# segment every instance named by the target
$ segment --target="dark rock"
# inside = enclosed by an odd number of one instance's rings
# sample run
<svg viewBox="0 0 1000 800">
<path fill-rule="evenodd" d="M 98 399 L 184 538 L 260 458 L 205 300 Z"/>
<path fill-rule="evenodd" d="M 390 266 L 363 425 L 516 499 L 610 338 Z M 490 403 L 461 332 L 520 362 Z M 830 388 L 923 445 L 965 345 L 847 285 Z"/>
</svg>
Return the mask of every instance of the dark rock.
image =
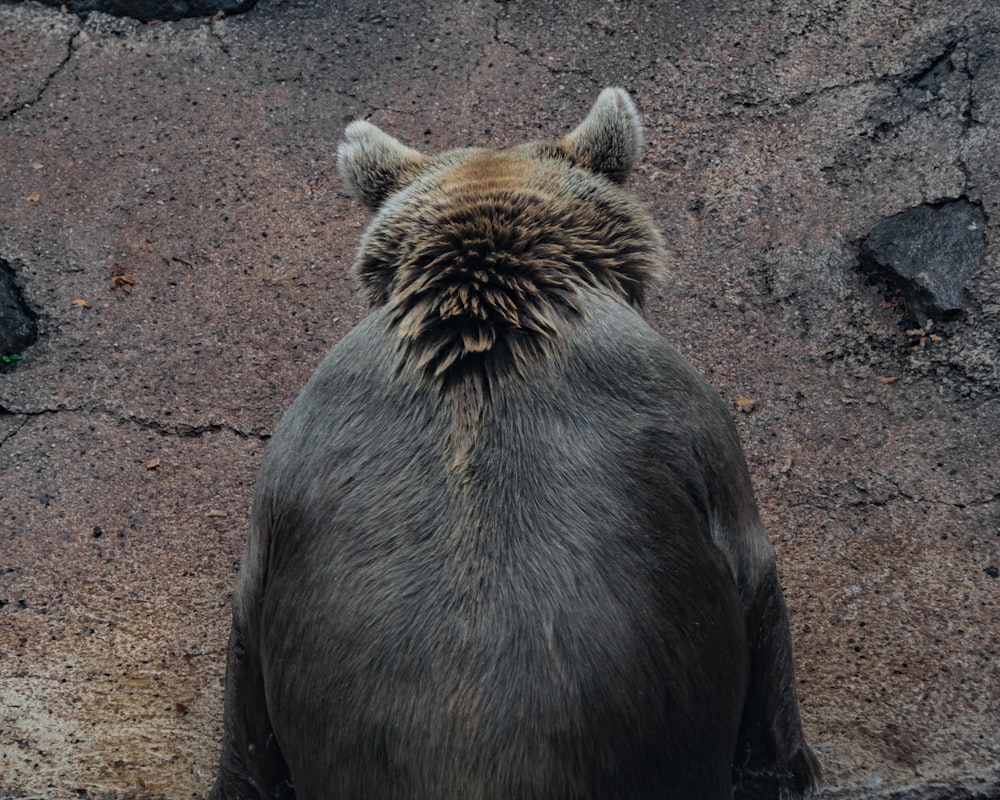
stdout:
<svg viewBox="0 0 1000 800">
<path fill-rule="evenodd" d="M 37 339 L 37 326 L 35 317 L 23 299 L 15 278 L 13 266 L 7 261 L 0 259 L 0 356 L 9 356 L 20 353 Z M 0 368 L 6 365 L 0 361 Z"/>
<path fill-rule="evenodd" d="M 174 20 L 191 17 L 210 16 L 218 13 L 231 14 L 243 13 L 251 9 L 257 0 L 41 0 L 46 4 L 56 6 L 65 6 L 69 10 L 76 13 L 98 11 L 113 15 L 129 17 L 145 22 L 156 20 Z"/>
<path fill-rule="evenodd" d="M 862 245 L 859 258 L 863 269 L 902 294 L 907 309 L 921 325 L 931 318 L 947 318 L 966 308 L 964 286 L 981 264 L 985 245 L 985 218 L 981 207 L 962 198 L 939 204 L 926 204 L 909 209 L 884 220 L 875 227 Z"/>
</svg>

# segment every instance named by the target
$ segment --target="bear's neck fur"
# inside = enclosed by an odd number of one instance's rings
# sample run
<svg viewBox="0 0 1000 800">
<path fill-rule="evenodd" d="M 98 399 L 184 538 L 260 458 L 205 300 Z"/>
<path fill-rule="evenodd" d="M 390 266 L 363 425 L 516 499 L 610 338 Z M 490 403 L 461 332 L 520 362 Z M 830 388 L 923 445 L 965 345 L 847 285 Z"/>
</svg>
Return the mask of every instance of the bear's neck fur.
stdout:
<svg viewBox="0 0 1000 800">
<path fill-rule="evenodd" d="M 403 359 L 431 377 L 446 379 L 477 372 L 497 376 L 510 369 L 523 376 L 529 365 L 559 347 L 567 332 L 586 316 L 585 290 L 605 292 L 634 307 L 641 308 L 647 286 L 664 264 L 661 240 L 644 210 L 615 183 L 564 163 L 540 169 L 539 163 L 486 152 L 423 183 L 419 182 L 388 202 L 362 241 L 354 271 L 371 303 L 388 306 L 401 343 Z"/>
</svg>

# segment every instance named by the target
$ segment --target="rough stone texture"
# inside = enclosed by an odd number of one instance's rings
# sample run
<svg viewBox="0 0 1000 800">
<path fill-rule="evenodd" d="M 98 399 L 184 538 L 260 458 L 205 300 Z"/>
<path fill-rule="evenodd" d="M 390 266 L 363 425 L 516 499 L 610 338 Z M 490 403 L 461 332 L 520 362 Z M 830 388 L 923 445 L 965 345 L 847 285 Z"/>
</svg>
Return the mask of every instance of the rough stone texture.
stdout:
<svg viewBox="0 0 1000 800">
<path fill-rule="evenodd" d="M 39 315 L 40 339 L 0 384 L 0 796 L 194 797 L 208 790 L 218 754 L 228 603 L 256 470 L 270 430 L 327 349 L 365 313 L 344 275 L 368 216 L 347 198 L 334 170 L 334 147 L 347 120 L 367 117 L 416 147 L 503 144 L 569 131 L 605 84 L 632 90 L 647 122 L 648 150 L 630 186 L 649 204 L 670 241 L 670 276 L 649 308 L 650 317 L 731 400 L 786 586 L 807 733 L 825 761 L 828 798 L 994 798 L 1000 796 L 1000 373 L 1000 229 L 1000 6 L 978 0 L 688 0 L 654 5 L 589 0 L 261 1 L 248 15 L 147 25 L 94 13 L 80 17 L 30 3 L 0 6 L 0 258 L 17 262 L 25 300 Z M 983 209 L 984 257 L 965 285 L 965 314 L 916 332 L 860 267 L 860 244 L 881 221 L 912 208 L 962 196 Z"/>
<path fill-rule="evenodd" d="M 60 7 L 65 6 L 68 10 L 78 13 L 97 11 L 109 14 L 129 17 L 145 22 L 171 20 L 209 15 L 242 13 L 252 8 L 257 0 L 41 0 L 41 2 Z"/>
<path fill-rule="evenodd" d="M 964 287 L 968 280 L 982 265 L 985 219 L 977 205 L 960 199 L 936 205 L 923 205 L 904 211 L 879 223 L 865 240 L 860 250 L 860 262 L 863 268 L 885 282 L 890 293 L 886 304 L 901 303 L 906 312 L 913 315 L 920 324 L 925 326 L 935 318 L 950 317 L 966 308 Z"/>
</svg>

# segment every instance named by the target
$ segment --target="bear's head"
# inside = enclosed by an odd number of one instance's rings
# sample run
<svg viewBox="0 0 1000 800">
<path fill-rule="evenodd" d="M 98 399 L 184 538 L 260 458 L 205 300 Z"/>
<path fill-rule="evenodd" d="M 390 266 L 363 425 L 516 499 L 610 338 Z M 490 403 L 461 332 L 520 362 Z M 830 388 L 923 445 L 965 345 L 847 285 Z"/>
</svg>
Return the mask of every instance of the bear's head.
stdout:
<svg viewBox="0 0 1000 800">
<path fill-rule="evenodd" d="M 582 123 L 559 141 L 527 143 L 498 151 L 470 148 L 429 156 L 407 147 L 369 122 L 355 121 L 348 126 L 338 150 L 338 168 L 355 196 L 378 213 L 361 241 L 353 270 L 364 297 L 374 306 L 387 306 L 410 361 L 438 376 L 488 361 L 492 372 L 508 365 L 518 369 L 557 344 L 566 328 L 586 320 L 588 292 L 602 292 L 632 306 L 642 307 L 645 291 L 665 263 L 661 239 L 645 210 L 621 186 L 640 154 L 643 142 L 642 125 L 632 100 L 623 89 L 605 88 Z"/>
</svg>

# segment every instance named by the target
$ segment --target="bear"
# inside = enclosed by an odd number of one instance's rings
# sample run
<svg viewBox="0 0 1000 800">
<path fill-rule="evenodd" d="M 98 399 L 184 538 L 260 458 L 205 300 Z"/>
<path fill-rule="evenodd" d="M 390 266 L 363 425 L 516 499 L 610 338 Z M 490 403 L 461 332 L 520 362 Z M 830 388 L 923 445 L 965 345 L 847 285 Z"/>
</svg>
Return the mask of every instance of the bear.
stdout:
<svg viewBox="0 0 1000 800">
<path fill-rule="evenodd" d="M 761 523 L 740 442 L 728 408 L 706 381 L 641 315 L 645 297 L 665 267 L 664 244 L 648 213 L 622 186 L 644 146 L 641 120 L 627 91 L 603 90 L 582 123 L 561 139 L 494 149 L 464 148 L 426 156 L 363 120 L 350 123 L 338 151 L 338 169 L 354 195 L 374 212 L 351 271 L 371 310 L 326 356 L 272 433 L 258 476 L 248 537 L 234 593 L 226 675 L 222 756 L 211 798 L 654 798 L 698 800 L 804 797 L 819 783 L 820 766 L 803 735 L 792 665 L 790 631 L 772 547 Z"/>
</svg>

